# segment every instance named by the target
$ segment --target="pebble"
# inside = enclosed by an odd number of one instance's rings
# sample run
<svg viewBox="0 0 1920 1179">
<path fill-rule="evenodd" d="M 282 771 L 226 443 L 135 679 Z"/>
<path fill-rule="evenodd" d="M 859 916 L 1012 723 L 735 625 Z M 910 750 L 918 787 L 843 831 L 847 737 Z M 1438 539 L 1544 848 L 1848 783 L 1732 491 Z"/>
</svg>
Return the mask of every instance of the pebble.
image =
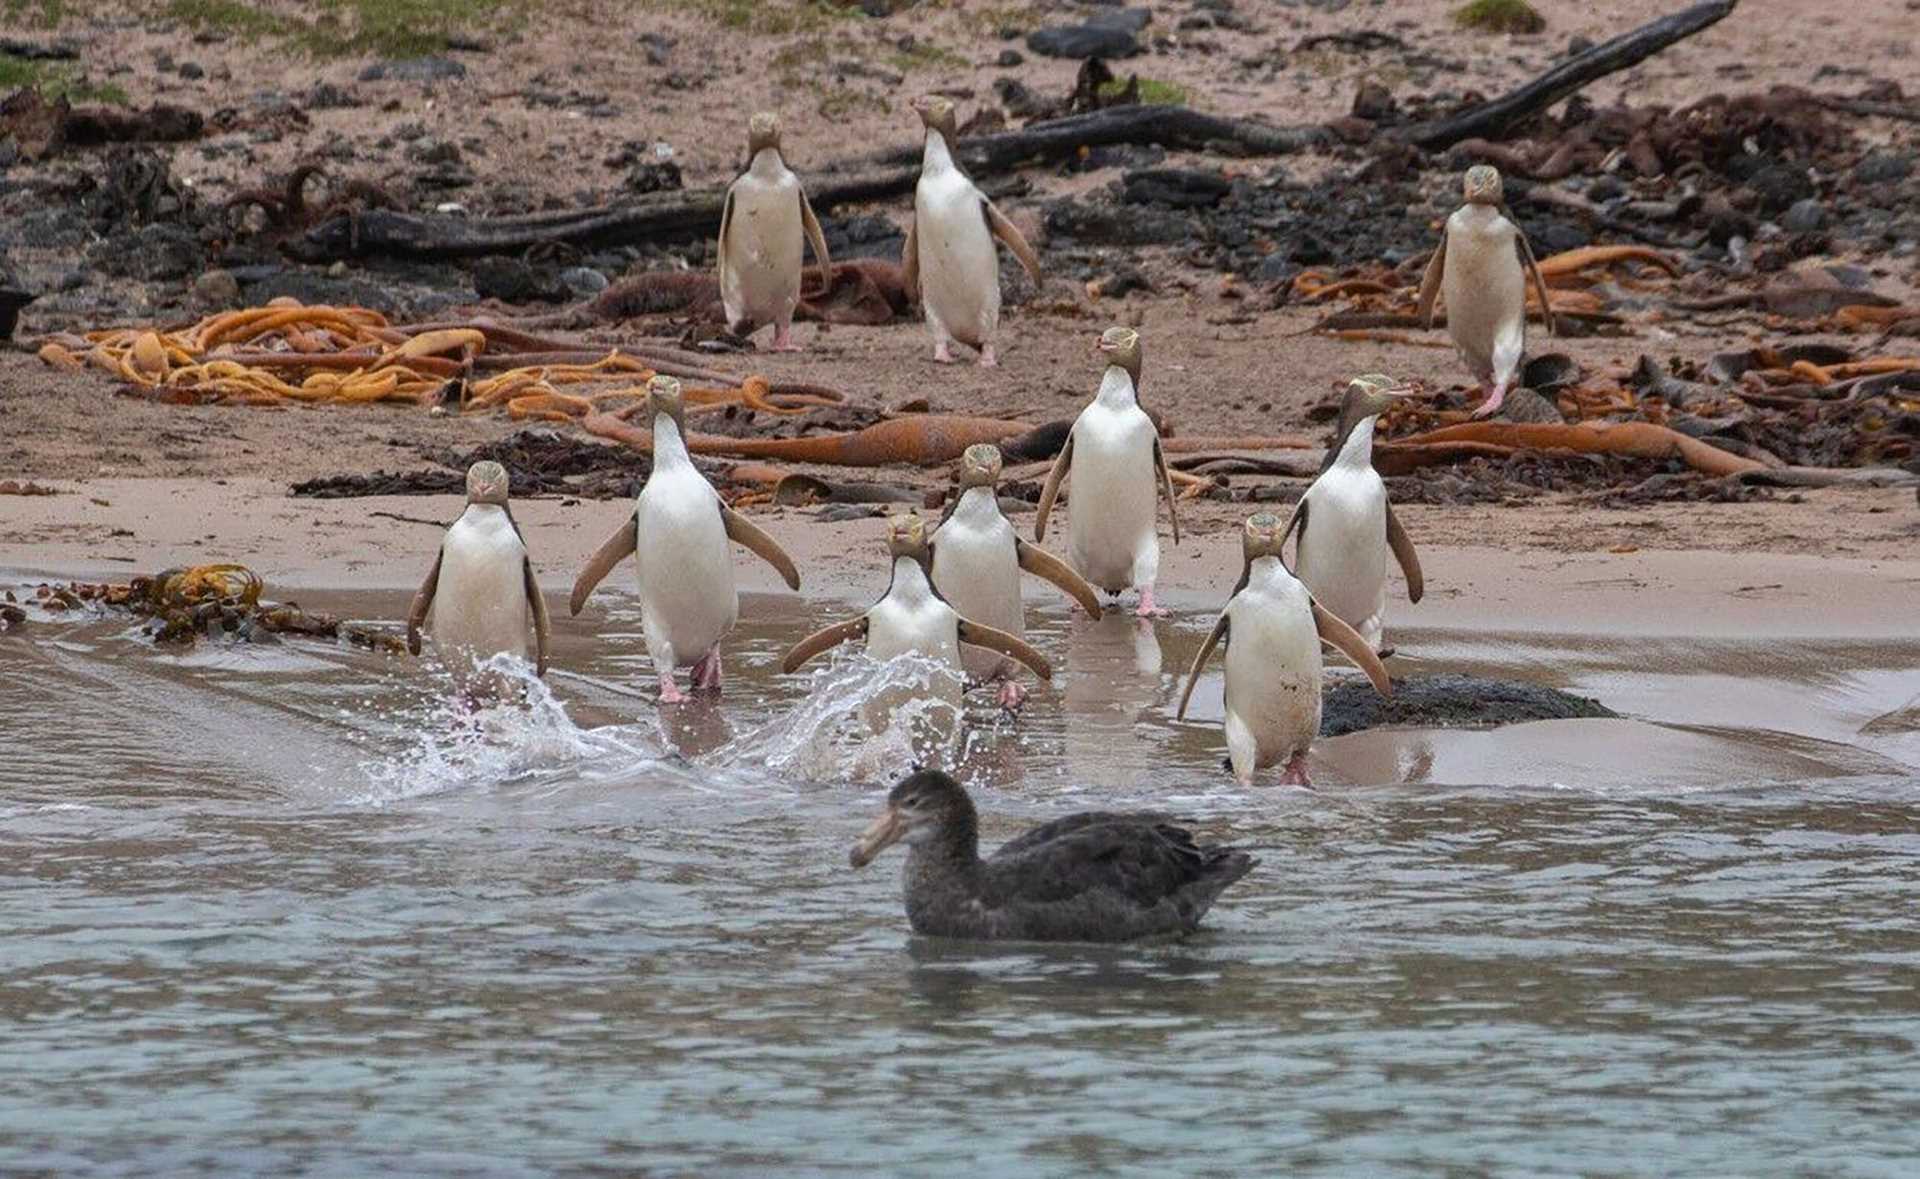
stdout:
<svg viewBox="0 0 1920 1179">
<path fill-rule="evenodd" d="M 581 266 L 564 269 L 560 274 L 560 281 L 572 293 L 583 298 L 595 295 L 603 291 L 610 285 L 607 276 L 600 271 L 589 267 Z"/>
<path fill-rule="evenodd" d="M 1049 28 L 1036 31 L 1027 37 L 1026 44 L 1032 52 L 1046 56 L 1078 60 L 1096 57 L 1106 59 L 1130 57 L 1139 53 L 1140 49 L 1133 32 L 1121 26 L 1089 23 L 1084 25 Z"/>
<path fill-rule="evenodd" d="M 1856 165 L 1853 171 L 1853 179 L 1856 183 L 1867 184 L 1903 180 L 1913 172 L 1914 165 L 1912 155 L 1898 151 L 1882 149 L 1870 153 Z"/>
<path fill-rule="evenodd" d="M 240 300 L 240 285 L 234 274 L 226 269 L 211 269 L 200 274 L 191 285 L 191 295 L 194 301 L 204 307 L 211 309 L 236 307 Z"/>
<path fill-rule="evenodd" d="M 358 76 L 359 81 L 378 81 L 383 80 L 421 82 L 464 78 L 468 71 L 462 63 L 446 57 L 428 56 L 415 58 L 380 61 L 367 66 Z"/>
<path fill-rule="evenodd" d="M 1821 228 L 1825 219 L 1825 209 L 1822 203 L 1816 199 L 1808 198 L 1795 202 L 1783 216 L 1781 224 L 1787 231 L 1795 233 L 1809 233 Z"/>
<path fill-rule="evenodd" d="M 1024 63 L 1025 57 L 1016 50 L 1010 49 L 1001 50 L 995 63 L 1000 67 L 1005 68 L 1016 67 Z"/>
</svg>

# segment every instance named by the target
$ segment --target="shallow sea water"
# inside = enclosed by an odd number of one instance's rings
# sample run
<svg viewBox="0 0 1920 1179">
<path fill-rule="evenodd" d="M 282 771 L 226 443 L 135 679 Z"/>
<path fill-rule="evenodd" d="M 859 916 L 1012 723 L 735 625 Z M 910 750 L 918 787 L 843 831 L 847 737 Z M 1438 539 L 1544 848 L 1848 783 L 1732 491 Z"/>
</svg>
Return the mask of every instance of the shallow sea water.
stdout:
<svg viewBox="0 0 1920 1179">
<path fill-rule="evenodd" d="M 1049 602 L 1034 631 L 1059 670 L 1012 727 L 977 696 L 972 730 L 945 751 L 973 785 L 989 847 L 1031 824 L 1086 807 L 1171 809 L 1262 860 L 1187 942 L 1118 948 L 948 943 L 912 937 L 899 904 L 900 854 L 853 873 L 846 851 L 912 753 L 897 735 L 875 745 L 843 718 L 861 697 L 916 674 L 842 658 L 815 675 L 778 676 L 777 654 L 820 617 L 793 598 L 749 597 L 720 706 L 654 707 L 632 598 L 607 591 L 558 644 L 550 695 L 463 727 L 439 703 L 432 665 L 306 642 L 156 653 L 123 617 L 39 615 L 0 645 L 0 1174 L 839 1174 L 1908 1175 L 1920 1153 L 1920 643 L 1713 643 L 1398 630 L 1403 674 L 1455 669 L 1528 678 L 1596 696 L 1635 719 L 1545 723 L 1485 732 L 1395 731 L 1327 740 L 1315 756 L 1316 792 L 1235 787 L 1220 770 L 1218 662 L 1187 725 L 1171 721 L 1179 674 L 1211 619 L 1070 621 Z M 403 594 L 330 594 L 306 602 L 357 617 L 399 618 Z"/>
</svg>

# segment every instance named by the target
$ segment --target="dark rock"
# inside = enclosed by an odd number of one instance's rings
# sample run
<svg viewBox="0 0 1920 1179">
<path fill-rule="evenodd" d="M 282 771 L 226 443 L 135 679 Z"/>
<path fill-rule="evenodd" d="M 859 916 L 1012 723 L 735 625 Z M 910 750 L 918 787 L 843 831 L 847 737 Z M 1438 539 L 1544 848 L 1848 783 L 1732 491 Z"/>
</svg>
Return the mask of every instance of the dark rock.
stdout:
<svg viewBox="0 0 1920 1179">
<path fill-rule="evenodd" d="M 460 62 L 440 56 L 427 56 L 414 58 L 380 61 L 367 66 L 358 76 L 360 81 L 383 81 L 426 82 L 464 78 L 467 74 L 467 68 Z"/>
<path fill-rule="evenodd" d="M 607 276 L 600 271 L 590 267 L 578 266 L 562 270 L 559 276 L 560 282 L 575 296 L 585 298 L 598 294 L 610 285 Z"/>
<path fill-rule="evenodd" d="M 457 164 L 462 162 L 462 155 L 458 146 L 451 142 L 432 138 L 426 138 L 415 143 L 408 151 L 408 157 L 419 163 L 430 165 Z"/>
<path fill-rule="evenodd" d="M 904 234 L 890 219 L 872 214 L 860 214 L 841 219 L 830 219 L 823 222 L 823 231 L 831 255 L 836 261 L 863 258 L 877 258 L 898 262 L 904 245 Z"/>
<path fill-rule="evenodd" d="M 1553 221 L 1541 226 L 1529 228 L 1529 237 L 1537 255 L 1542 258 L 1558 253 L 1587 246 L 1592 242 L 1591 234 L 1578 226 L 1569 222 Z"/>
<path fill-rule="evenodd" d="M 1122 201 L 1131 204 L 1157 204 L 1180 208 L 1209 208 L 1219 203 L 1230 190 L 1230 183 L 1219 174 L 1204 171 L 1176 169 L 1154 169 L 1127 173 L 1123 179 Z"/>
<path fill-rule="evenodd" d="M 1001 104 L 1012 117 L 1023 119 L 1045 117 L 1055 112 L 1060 105 L 1057 101 L 1037 94 L 1017 78 L 1003 77 L 996 80 L 993 85 L 994 91 Z"/>
<path fill-rule="evenodd" d="M 1003 49 L 996 60 L 997 67 L 1006 68 L 1016 67 L 1024 63 L 1025 59 L 1024 55 L 1013 49 Z"/>
<path fill-rule="evenodd" d="M 639 39 L 649 63 L 655 66 L 666 65 L 671 49 L 676 45 L 674 39 L 655 32 L 650 32 L 642 35 Z"/>
<path fill-rule="evenodd" d="M 308 108 L 316 110 L 343 109 L 358 107 L 362 104 L 358 96 L 351 91 L 329 82 L 322 81 L 317 83 L 309 89 L 303 100 Z"/>
<path fill-rule="evenodd" d="M 157 282 L 182 280 L 200 268 L 205 251 L 197 234 L 179 224 L 155 223 L 101 241 L 89 251 L 89 261 L 102 272 L 117 276 Z"/>
<path fill-rule="evenodd" d="M 184 79 L 191 80 L 198 80 L 205 77 L 205 69 L 195 62 L 184 62 L 177 68 L 178 75 Z"/>
<path fill-rule="evenodd" d="M 1329 737 L 1388 725 L 1439 728 L 1482 728 L 1530 721 L 1585 718 L 1614 718 L 1619 715 L 1594 700 L 1523 681 L 1499 680 L 1456 673 L 1445 673 L 1395 681 L 1392 700 L 1381 700 L 1366 681 L 1343 679 L 1329 687 L 1324 695 L 1321 735 Z"/>
<path fill-rule="evenodd" d="M 1131 57 L 1139 53 L 1140 48 L 1133 33 L 1124 27 L 1094 24 L 1059 27 L 1038 30 L 1028 35 L 1026 43 L 1032 52 L 1046 56 L 1078 60 L 1096 57 L 1106 59 Z"/>
<path fill-rule="evenodd" d="M 191 294 L 194 301 L 204 307 L 211 309 L 224 309 L 238 306 L 240 299 L 240 285 L 235 275 L 228 270 L 215 268 L 202 273 L 191 284 Z"/>
<path fill-rule="evenodd" d="M 683 183 L 681 171 L 677 163 L 668 160 L 664 161 L 637 163 L 629 172 L 624 182 L 624 188 L 628 193 L 639 194 L 682 189 Z"/>
<path fill-rule="evenodd" d="M 1825 206 L 1816 199 L 1809 198 L 1795 202 L 1786 212 L 1781 221 L 1782 227 L 1792 233 L 1809 233 L 1820 229 L 1825 219 Z"/>
<path fill-rule="evenodd" d="M 1131 33 L 1137 34 L 1144 30 L 1151 21 L 1151 10 L 1145 7 L 1123 8 L 1105 8 L 1088 15 L 1086 23 L 1092 26 L 1123 29 Z"/>
<path fill-rule="evenodd" d="M 1173 244 L 1186 241 L 1191 232 L 1190 218 L 1153 207 L 1123 207 L 1100 201 L 1082 201 L 1069 198 L 1054 202 L 1045 212 L 1045 224 L 1049 237 L 1065 237 L 1084 244 L 1103 245 L 1136 245 Z"/>
<path fill-rule="evenodd" d="M 1594 43 L 1591 39 L 1581 35 L 1575 35 L 1570 40 L 1565 51 L 1564 56 L 1571 58 L 1586 52 L 1594 47 Z"/>
<path fill-rule="evenodd" d="M 10 280 L 0 276 L 0 342 L 10 340 L 17 324 L 19 312 L 28 304 L 34 301 L 36 296 L 13 285 Z"/>
<path fill-rule="evenodd" d="M 1350 114 L 1356 117 L 1376 122 L 1386 119 L 1397 113 L 1397 105 L 1391 93 L 1383 84 L 1370 80 L 1362 82 L 1356 94 Z"/>
<path fill-rule="evenodd" d="M 1747 180 L 1747 186 L 1756 196 L 1760 210 L 1769 215 L 1781 213 L 1797 201 L 1813 196 L 1813 184 L 1802 169 L 1783 164 L 1769 164 L 1756 169 Z"/>
<path fill-rule="evenodd" d="M 1270 285 L 1284 283 L 1290 284 L 1303 268 L 1286 256 L 1284 252 L 1277 251 L 1266 256 L 1255 268 L 1252 275 L 1253 280 L 1261 284 Z"/>
<path fill-rule="evenodd" d="M 1891 149 L 1881 149 L 1871 152 L 1858 163 L 1853 170 L 1852 177 L 1856 183 L 1865 184 L 1892 182 L 1904 179 L 1914 171 L 1914 160 L 1911 154 Z"/>
<path fill-rule="evenodd" d="M 475 260 L 471 269 L 472 282 L 477 296 L 512 303 L 539 301 L 562 301 L 568 298 L 567 288 L 550 268 L 536 267 L 520 259 L 504 257 L 487 257 Z"/>
</svg>

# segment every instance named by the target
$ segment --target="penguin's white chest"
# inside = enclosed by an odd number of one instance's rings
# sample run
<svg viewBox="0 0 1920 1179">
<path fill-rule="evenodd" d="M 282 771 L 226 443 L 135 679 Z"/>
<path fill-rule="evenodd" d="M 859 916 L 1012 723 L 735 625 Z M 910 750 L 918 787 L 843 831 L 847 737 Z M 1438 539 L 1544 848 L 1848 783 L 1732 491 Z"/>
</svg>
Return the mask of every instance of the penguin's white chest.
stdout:
<svg viewBox="0 0 1920 1179">
<path fill-rule="evenodd" d="M 1448 220 L 1445 269 L 1442 282 L 1449 335 L 1477 373 L 1511 378 L 1524 344 L 1525 276 L 1517 251 L 1517 229 L 1496 210 L 1481 206 L 1469 206 L 1456 211 Z"/>
<path fill-rule="evenodd" d="M 1290 575 L 1277 569 L 1265 575 L 1256 575 L 1227 608 L 1229 622 L 1224 701 L 1231 724 L 1234 718 L 1253 737 L 1257 766 L 1277 765 L 1308 749 L 1318 732 L 1320 720 L 1322 662 L 1318 635 L 1306 589 Z"/>
<path fill-rule="evenodd" d="M 1389 552 L 1386 542 L 1386 493 L 1384 483 L 1370 466 L 1351 468 L 1337 464 L 1322 475 L 1307 491 L 1307 527 L 1297 549 L 1298 577 L 1321 604 L 1377 647 L 1386 597 Z"/>
<path fill-rule="evenodd" d="M 1089 582 L 1112 593 L 1137 584 L 1136 575 L 1142 565 L 1157 565 L 1155 431 L 1150 418 L 1136 405 L 1110 407 L 1097 400 L 1082 413 L 1074 427 L 1069 489 L 1069 549 L 1073 564 Z M 1151 581 L 1151 574 L 1137 580 Z"/>
<path fill-rule="evenodd" d="M 794 175 L 783 166 L 768 176 L 758 166 L 741 175 L 731 187 L 733 207 L 720 260 L 721 296 L 730 324 L 771 322 L 788 318 L 797 304 L 801 287 L 804 240 L 799 185 Z"/>
<path fill-rule="evenodd" d="M 430 626 L 435 642 L 449 666 L 457 671 L 505 652 L 525 659 L 528 649 L 529 609 L 525 594 L 524 570 L 527 552 L 505 509 L 496 505 L 472 504 L 449 529 L 443 542 L 439 581 L 434 597 Z"/>
<path fill-rule="evenodd" d="M 728 540 L 718 498 L 702 475 L 690 465 L 664 464 L 656 460 L 655 472 L 638 496 L 636 560 L 643 622 L 650 639 L 671 644 L 677 665 L 699 658 L 732 628 L 737 618 L 738 602 Z"/>
<path fill-rule="evenodd" d="M 934 594 L 915 562 L 903 561 L 902 565 L 912 564 L 913 573 L 907 576 L 897 565 L 894 583 L 887 594 L 868 611 L 867 651 L 872 658 L 883 662 L 911 652 L 937 660 L 956 672 L 961 669 L 957 628 L 958 616 L 954 609 Z"/>
<path fill-rule="evenodd" d="M 1025 634 L 1016 534 L 1010 522 L 1000 513 L 990 488 L 969 488 L 948 520 L 941 525 L 934 538 L 933 579 L 942 596 L 962 616 L 1019 636 Z"/>
<path fill-rule="evenodd" d="M 923 173 L 917 185 L 915 199 L 915 235 L 923 305 L 930 320 L 970 347 L 987 340 L 996 324 L 1001 300 L 996 249 L 985 215 L 984 199 L 966 175 L 948 166 Z"/>
</svg>

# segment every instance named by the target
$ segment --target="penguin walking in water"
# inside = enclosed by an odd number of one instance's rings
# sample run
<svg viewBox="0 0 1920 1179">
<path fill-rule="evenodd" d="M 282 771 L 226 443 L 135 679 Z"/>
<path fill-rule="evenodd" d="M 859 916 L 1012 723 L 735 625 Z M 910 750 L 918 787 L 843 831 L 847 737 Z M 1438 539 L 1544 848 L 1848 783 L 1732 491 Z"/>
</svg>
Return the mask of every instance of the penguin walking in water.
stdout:
<svg viewBox="0 0 1920 1179">
<path fill-rule="evenodd" d="M 1548 334 L 1556 332 L 1548 292 L 1527 238 L 1505 206 L 1500 172 L 1490 165 L 1476 165 L 1466 170 L 1464 182 L 1465 204 L 1449 216 L 1423 278 L 1417 311 L 1430 328 L 1436 296 L 1444 295 L 1448 333 L 1487 397 L 1472 415 L 1478 419 L 1498 412 L 1525 359 L 1526 282 L 1534 283 Z"/>
<path fill-rule="evenodd" d="M 640 491 L 634 512 L 592 556 L 577 578 L 570 597 L 570 613 L 577 615 L 594 588 L 629 554 L 636 560 L 644 638 L 659 681 L 661 703 L 678 703 L 685 699 L 674 680 L 677 667 L 690 666 L 695 689 L 719 692 L 722 678 L 720 642 L 738 620 L 738 598 L 728 541 L 740 543 L 775 568 L 790 588 L 799 590 L 800 576 L 790 556 L 765 532 L 724 503 L 694 464 L 686 446 L 684 408 L 679 381 L 658 375 L 649 382 L 647 409 L 652 431 L 652 473 Z"/>
<path fill-rule="evenodd" d="M 1424 593 L 1423 575 L 1413 543 L 1395 516 L 1383 481 L 1372 465 L 1373 435 L 1378 416 L 1404 395 L 1389 377 L 1369 373 L 1352 380 L 1345 395 L 1336 433 L 1319 476 L 1299 500 L 1286 531 L 1297 534 L 1295 569 L 1315 600 L 1359 633 L 1373 651 L 1381 651 L 1389 552 L 1398 563 L 1406 580 L 1409 600 L 1417 604 Z"/>
<path fill-rule="evenodd" d="M 1306 756 L 1319 731 L 1322 699 L 1322 641 L 1339 648 L 1363 670 L 1382 697 L 1391 697 L 1391 684 L 1384 668 L 1361 636 L 1320 605 L 1304 585 L 1289 572 L 1281 556 L 1285 533 L 1277 515 L 1263 512 L 1249 518 L 1243 529 L 1243 572 L 1231 598 L 1192 662 L 1176 716 L 1183 720 L 1197 679 L 1217 644 L 1226 643 L 1224 730 L 1230 770 L 1239 785 L 1251 786 L 1255 770 L 1283 764 L 1283 784 L 1307 786 Z"/>
<path fill-rule="evenodd" d="M 467 473 L 467 505 L 458 519 L 449 527 L 432 566 L 412 602 L 408 620 L 408 649 L 416 657 L 422 651 L 421 629 L 430 623 L 435 644 L 455 681 L 474 700 L 495 688 L 478 677 L 479 666 L 498 654 L 527 659 L 529 623 L 534 631 L 535 672 L 543 677 L 548 665 L 550 618 L 533 570 L 525 542 L 509 511 L 509 474 L 500 463 L 480 460 Z"/>
<path fill-rule="evenodd" d="M 781 126 L 776 114 L 761 111 L 749 119 L 749 166 L 729 187 L 723 208 L 717 248 L 719 286 L 729 331 L 744 337 L 766 323 L 774 324 L 774 351 L 801 351 L 791 337 L 791 323 L 802 289 L 803 240 L 811 246 L 822 275 L 831 284 L 831 265 L 823 233 L 797 176 L 786 165 L 780 148 Z"/>
<path fill-rule="evenodd" d="M 931 536 L 931 578 L 939 593 L 962 615 L 1024 640 L 1025 630 L 1020 575 L 1023 570 L 1051 582 L 1096 619 L 1102 614 L 1095 590 L 1058 557 L 1020 539 L 1000 509 L 996 490 L 1002 467 L 1002 453 L 992 444 L 975 444 L 963 452 L 959 481 L 962 488 Z M 1013 677 L 1012 660 L 994 653 L 968 649 L 961 652 L 968 671 L 981 679 L 1000 677 L 998 703 L 1007 711 L 1017 711 L 1025 698 L 1025 690 Z"/>
<path fill-rule="evenodd" d="M 1165 616 L 1166 611 L 1155 605 L 1153 591 L 1159 561 L 1156 496 L 1165 496 L 1175 546 L 1180 543 L 1180 530 L 1170 477 L 1156 426 L 1137 400 L 1143 354 L 1137 332 L 1123 326 L 1105 330 L 1096 346 L 1108 361 L 1097 395 L 1076 419 L 1042 489 L 1034 533 L 1036 541 L 1044 540 L 1046 525 L 1063 480 L 1072 478 L 1072 505 L 1069 515 L 1069 560 L 1087 581 L 1113 595 L 1131 586 L 1139 590 L 1139 617 Z"/>
<path fill-rule="evenodd" d="M 790 674 L 815 657 L 846 641 L 864 640 L 868 655 L 882 662 L 913 652 L 940 662 L 951 672 L 935 690 L 957 713 L 963 680 L 962 643 L 1019 660 L 1044 682 L 1051 678 L 1050 662 L 1022 638 L 962 615 L 942 595 L 931 578 L 932 550 L 924 521 L 915 513 L 889 519 L 888 549 L 892 565 L 890 585 L 881 598 L 858 617 L 828 626 L 796 643 L 783 658 L 782 670 Z M 868 723 L 877 730 L 885 726 L 888 707 L 871 712 Z"/>
<path fill-rule="evenodd" d="M 954 103 L 941 96 L 924 96 L 911 104 L 926 129 L 921 176 L 915 190 L 914 215 L 908 231 L 902 257 L 904 287 L 920 300 L 935 344 L 934 361 L 952 363 L 951 342 L 956 340 L 979 351 L 979 364 L 988 368 L 998 364 L 993 344 L 1001 303 L 996 237 L 1007 245 L 1037 284 L 1041 276 L 1040 260 L 1019 230 L 982 194 L 952 155 L 956 134 Z"/>
</svg>

